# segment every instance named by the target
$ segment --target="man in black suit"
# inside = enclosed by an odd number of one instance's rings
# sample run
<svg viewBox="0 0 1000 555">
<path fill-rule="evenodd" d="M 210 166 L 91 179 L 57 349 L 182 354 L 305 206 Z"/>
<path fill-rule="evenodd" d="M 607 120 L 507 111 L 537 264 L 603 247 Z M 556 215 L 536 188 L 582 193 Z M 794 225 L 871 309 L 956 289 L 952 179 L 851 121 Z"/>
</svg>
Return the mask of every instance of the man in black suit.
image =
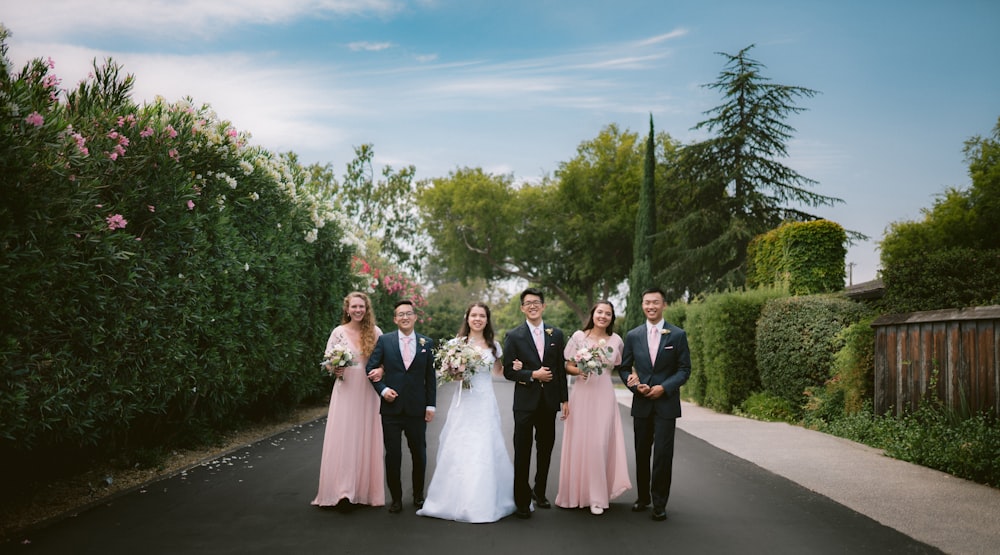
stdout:
<svg viewBox="0 0 1000 555">
<path fill-rule="evenodd" d="M 399 330 L 380 336 L 366 366 L 368 372 L 381 366 L 385 369 L 381 381 L 371 382 L 381 397 L 381 414 L 384 440 L 386 476 L 391 496 L 390 513 L 399 513 L 402 509 L 401 463 L 402 457 L 401 436 L 405 435 L 412 459 L 413 504 L 419 509 L 423 505 L 426 462 L 426 424 L 434 418 L 436 398 L 436 380 L 434 367 L 433 340 L 414 332 L 416 317 L 412 301 L 402 299 L 394 308 L 394 320 Z"/>
<path fill-rule="evenodd" d="M 514 420 L 514 496 L 517 518 L 530 518 L 532 499 L 538 508 L 550 508 L 551 504 L 545 496 L 548 475 L 555 438 L 555 415 L 561 408 L 564 419 L 568 414 L 568 391 L 564 365 L 564 337 L 561 329 L 543 324 L 542 315 L 545 309 L 544 294 L 539 289 L 529 288 L 520 294 L 521 310 L 527 321 L 506 334 L 503 349 L 505 379 L 515 382 L 513 406 Z M 533 488 L 529 483 L 530 466 L 533 436 L 537 450 L 535 483 Z"/>
<path fill-rule="evenodd" d="M 621 364 L 617 369 L 622 380 L 633 393 L 631 413 L 634 423 L 638 499 L 631 509 L 635 512 L 642 512 L 652 502 L 652 519 L 658 521 L 666 520 L 666 507 L 672 480 L 672 463 L 676 421 L 681 415 L 679 388 L 687 381 L 691 372 L 690 354 L 685 331 L 664 321 L 662 315 L 666 304 L 664 292 L 657 287 L 642 292 L 642 309 L 646 317 L 645 323 L 629 331 L 625 338 Z M 652 456 L 652 477 L 650 470 L 650 456 Z"/>
</svg>

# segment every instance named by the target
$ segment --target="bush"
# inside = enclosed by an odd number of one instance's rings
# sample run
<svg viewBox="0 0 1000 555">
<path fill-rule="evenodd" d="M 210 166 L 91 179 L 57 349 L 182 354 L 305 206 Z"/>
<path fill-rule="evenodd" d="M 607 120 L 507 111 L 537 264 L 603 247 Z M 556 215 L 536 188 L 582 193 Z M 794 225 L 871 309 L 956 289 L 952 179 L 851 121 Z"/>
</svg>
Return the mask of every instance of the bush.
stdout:
<svg viewBox="0 0 1000 555">
<path fill-rule="evenodd" d="M 738 415 L 765 421 L 780 421 L 792 423 L 796 421 L 798 409 L 785 399 L 764 393 L 759 392 L 753 394 L 744 401 L 734 413 Z"/>
<path fill-rule="evenodd" d="M 77 461 L 79 454 L 172 445 L 202 438 L 245 421 L 279 414 L 329 389 L 317 363 L 345 293 L 354 286 L 349 262 L 352 251 L 329 204 L 309 194 L 286 160 L 248 145 L 248 139 L 205 106 L 159 101 L 138 108 L 128 97 L 133 80 L 110 61 L 61 101 L 52 66 L 37 59 L 12 75 L 3 40 L 0 73 L 0 225 L 0 303 L 5 311 L 0 328 L 0 457 L 13 467 L 31 468 L 33 461 Z"/>
<path fill-rule="evenodd" d="M 984 250 L 968 248 L 948 248 L 927 252 L 922 252 L 919 259 L 894 260 L 881 271 L 886 293 L 880 306 L 883 311 L 889 313 L 899 313 L 1000 304 L 1000 249 Z"/>
<path fill-rule="evenodd" d="M 818 427 L 822 431 L 885 450 L 886 454 L 895 458 L 942 471 L 962 478 L 1000 488 L 1000 423 L 995 416 L 983 413 L 963 419 L 936 403 L 925 403 L 915 411 L 898 418 L 891 415 L 873 416 L 870 402 L 861 411 L 834 419 Z"/>
<path fill-rule="evenodd" d="M 839 224 L 826 220 L 817 220 L 806 222 L 787 222 L 769 232 L 755 237 L 748 246 L 747 263 L 747 285 L 751 287 L 787 285 L 789 292 L 798 295 L 834 292 L 842 290 L 844 282 L 847 234 Z"/>
<path fill-rule="evenodd" d="M 703 303 L 688 305 L 686 313 L 687 329 L 692 356 L 692 375 L 688 383 L 690 387 L 687 394 L 697 402 L 705 406 L 727 412 L 744 401 L 755 391 L 760 391 L 760 377 L 757 369 L 755 329 L 762 310 L 768 301 L 786 295 L 775 289 L 758 289 L 749 291 L 721 293 L 707 296 Z"/>
<path fill-rule="evenodd" d="M 757 352 L 756 356 L 763 391 L 787 400 L 798 408 L 804 404 L 806 391 L 824 385 L 832 376 L 834 357 L 845 341 L 841 330 L 863 318 L 866 308 L 840 296 L 810 296 L 771 300 L 763 309 L 756 331 Z"/>
</svg>

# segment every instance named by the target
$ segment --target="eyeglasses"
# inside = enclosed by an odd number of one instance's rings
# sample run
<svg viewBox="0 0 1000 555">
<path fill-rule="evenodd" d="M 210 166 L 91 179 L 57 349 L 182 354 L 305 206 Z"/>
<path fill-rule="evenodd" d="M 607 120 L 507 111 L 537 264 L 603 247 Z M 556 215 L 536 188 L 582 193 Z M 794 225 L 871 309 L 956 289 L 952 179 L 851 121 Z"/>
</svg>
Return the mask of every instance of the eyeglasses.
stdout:
<svg viewBox="0 0 1000 555">
<path fill-rule="evenodd" d="M 415 315 L 415 312 L 410 311 L 408 312 L 400 312 L 395 315 L 400 318 L 405 317 L 411 317 Z"/>
<path fill-rule="evenodd" d="M 543 305 L 544 303 L 541 301 L 533 300 L 531 301 L 527 301 L 522 303 L 521 306 L 530 307 L 538 307 Z"/>
</svg>

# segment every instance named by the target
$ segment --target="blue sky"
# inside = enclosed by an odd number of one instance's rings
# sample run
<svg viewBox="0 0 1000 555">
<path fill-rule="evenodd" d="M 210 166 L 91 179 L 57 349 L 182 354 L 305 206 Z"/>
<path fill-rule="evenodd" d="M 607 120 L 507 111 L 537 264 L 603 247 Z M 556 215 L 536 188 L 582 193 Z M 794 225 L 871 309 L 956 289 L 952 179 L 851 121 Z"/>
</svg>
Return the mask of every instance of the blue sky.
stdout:
<svg viewBox="0 0 1000 555">
<path fill-rule="evenodd" d="M 34 57 L 51 57 L 66 88 L 88 75 L 92 60 L 112 57 L 136 77 L 136 100 L 192 98 L 253 135 L 253 141 L 274 151 L 295 151 L 303 162 L 331 163 L 339 176 L 359 143 L 373 143 L 379 164 L 416 166 L 418 178 L 438 177 L 465 165 L 533 182 L 575 156 L 577 146 L 611 123 L 644 135 L 651 113 L 657 128 L 686 143 L 705 137 L 691 130 L 722 98 L 702 86 L 715 80 L 725 61 L 717 52 L 735 53 L 747 45 L 773 82 L 808 87 L 822 94 L 798 103 L 808 110 L 787 120 L 796 130 L 785 163 L 818 183 L 815 192 L 844 199 L 844 204 L 814 212 L 873 238 L 848 250 L 855 283 L 874 278 L 878 267 L 877 242 L 890 222 L 917 219 L 948 186 L 969 186 L 962 144 L 973 135 L 989 135 L 1000 116 L 1000 40 L 1000 3 L 990 0 L 742 1 L 596 0 L 240 0 L 0 0 L 0 20 L 11 32 L 9 56 L 17 66 Z"/>
</svg>

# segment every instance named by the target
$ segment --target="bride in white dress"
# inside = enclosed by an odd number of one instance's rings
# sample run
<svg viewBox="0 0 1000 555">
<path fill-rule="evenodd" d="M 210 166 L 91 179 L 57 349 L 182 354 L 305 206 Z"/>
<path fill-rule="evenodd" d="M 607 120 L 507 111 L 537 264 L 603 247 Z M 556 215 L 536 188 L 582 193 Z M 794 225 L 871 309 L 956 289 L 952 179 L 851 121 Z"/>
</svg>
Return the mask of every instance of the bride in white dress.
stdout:
<svg viewBox="0 0 1000 555">
<path fill-rule="evenodd" d="M 515 509 L 513 494 L 513 465 L 502 434 L 500 414 L 493 387 L 493 374 L 501 374 L 501 346 L 494 338 L 489 308 L 484 303 L 473 303 L 466 312 L 457 340 L 465 340 L 483 355 L 471 380 L 471 388 L 465 389 L 458 383 L 444 425 L 440 434 L 436 465 L 422 509 L 417 511 L 418 515 L 471 523 L 494 522 L 513 513 Z"/>
</svg>

